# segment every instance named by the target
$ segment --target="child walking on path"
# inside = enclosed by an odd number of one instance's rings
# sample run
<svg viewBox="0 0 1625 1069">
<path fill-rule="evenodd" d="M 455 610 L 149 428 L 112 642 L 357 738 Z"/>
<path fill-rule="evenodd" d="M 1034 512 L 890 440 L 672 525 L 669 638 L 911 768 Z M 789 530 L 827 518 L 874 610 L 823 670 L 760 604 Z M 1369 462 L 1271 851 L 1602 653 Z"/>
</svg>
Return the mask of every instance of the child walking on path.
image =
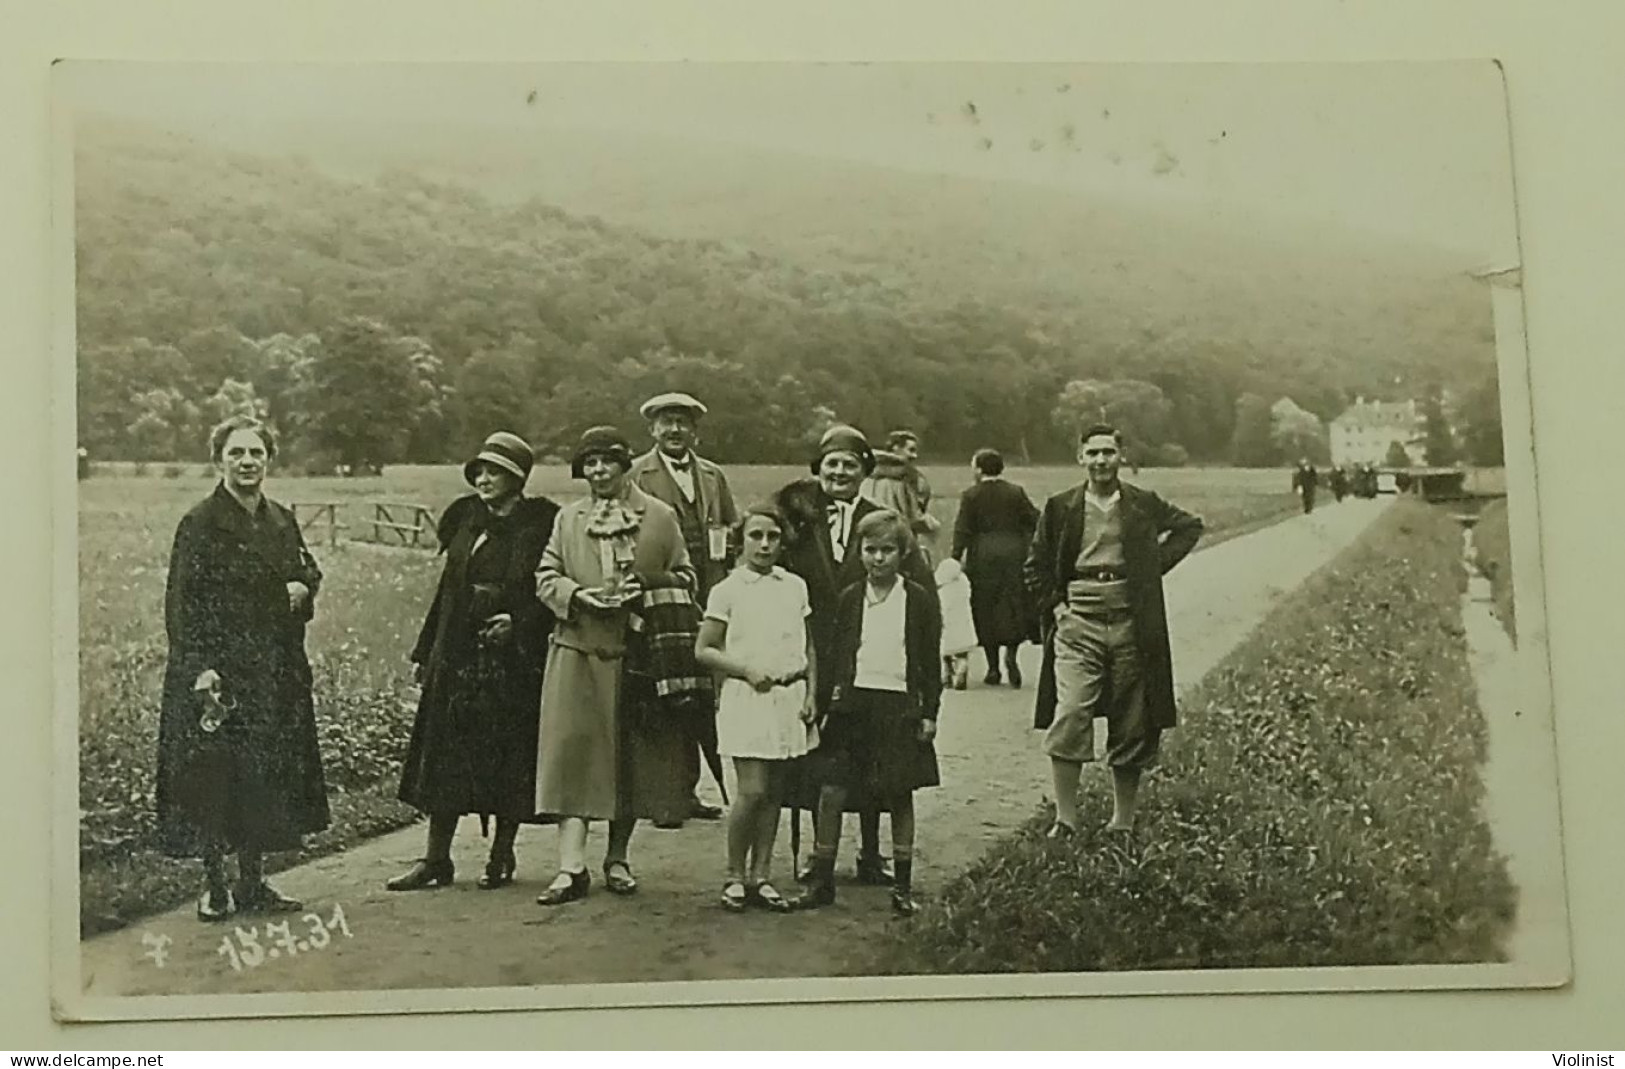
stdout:
<svg viewBox="0 0 1625 1069">
<path fill-rule="evenodd" d="M 721 899 L 723 907 L 738 912 L 753 904 L 784 913 L 791 905 L 770 883 L 771 862 L 778 826 L 786 763 L 809 752 L 814 708 L 816 661 L 806 620 L 810 606 L 805 582 L 777 565 L 783 541 L 783 520 L 774 508 L 760 507 L 748 510 L 742 523 L 742 564 L 712 589 L 695 649 L 698 663 L 724 675 L 717 715 L 719 753 L 733 758 L 738 785 L 728 819 L 728 868 Z"/>
<path fill-rule="evenodd" d="M 942 634 L 941 647 L 944 685 L 957 690 L 966 690 L 968 678 L 969 651 L 978 646 L 973 619 L 970 582 L 961 564 L 952 558 L 946 558 L 935 568 L 935 577 L 942 614 Z"/>
<path fill-rule="evenodd" d="M 912 548 L 913 536 L 903 518 L 889 510 L 874 511 L 860 520 L 856 534 L 867 578 L 841 592 L 837 604 L 838 626 L 834 660 L 820 669 L 832 674 L 833 691 L 815 762 L 821 784 L 813 871 L 809 887 L 793 902 L 796 909 L 818 908 L 835 902 L 834 870 L 847 792 L 861 790 L 890 812 L 895 873 L 892 891 L 892 910 L 907 917 L 918 910 L 912 895 L 912 860 L 914 836 L 913 790 L 940 784 L 934 740 L 942 686 L 941 665 L 942 617 L 934 592 L 899 574 L 900 562 Z"/>
</svg>

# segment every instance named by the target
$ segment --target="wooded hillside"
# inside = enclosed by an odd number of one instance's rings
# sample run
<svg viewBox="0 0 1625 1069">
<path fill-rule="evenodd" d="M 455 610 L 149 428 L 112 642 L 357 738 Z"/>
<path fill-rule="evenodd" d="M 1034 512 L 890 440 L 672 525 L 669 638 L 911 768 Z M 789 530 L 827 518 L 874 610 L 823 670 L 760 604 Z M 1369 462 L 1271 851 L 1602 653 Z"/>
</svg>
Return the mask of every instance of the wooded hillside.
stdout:
<svg viewBox="0 0 1625 1069">
<path fill-rule="evenodd" d="M 1065 458 L 1078 405 L 1109 404 L 1147 461 L 1229 461 L 1238 436 L 1237 417 L 1286 397 L 1324 421 L 1354 397 L 1417 397 L 1432 383 L 1465 394 L 1494 378 L 1494 349 L 1487 294 L 1442 259 L 1314 234 L 1249 233 L 1096 204 L 1059 192 L 839 164 L 761 161 L 721 187 L 692 159 L 664 186 L 652 175 L 600 167 L 597 187 L 547 190 L 542 157 L 460 154 L 456 183 L 397 168 L 361 181 L 359 156 L 306 159 L 248 153 L 128 124 L 91 120 L 81 124 L 76 156 L 81 440 L 97 458 L 197 457 L 206 425 L 228 411 L 262 410 L 285 432 L 291 453 L 319 464 L 449 460 L 498 425 L 519 430 L 545 450 L 562 450 L 588 422 L 615 422 L 637 431 L 636 402 L 661 389 L 690 389 L 711 404 L 705 451 L 728 462 L 795 460 L 834 417 L 877 433 L 906 424 L 925 435 L 929 455 L 959 460 L 986 444 L 1037 460 Z M 607 151 L 560 136 L 556 150 Z"/>
</svg>

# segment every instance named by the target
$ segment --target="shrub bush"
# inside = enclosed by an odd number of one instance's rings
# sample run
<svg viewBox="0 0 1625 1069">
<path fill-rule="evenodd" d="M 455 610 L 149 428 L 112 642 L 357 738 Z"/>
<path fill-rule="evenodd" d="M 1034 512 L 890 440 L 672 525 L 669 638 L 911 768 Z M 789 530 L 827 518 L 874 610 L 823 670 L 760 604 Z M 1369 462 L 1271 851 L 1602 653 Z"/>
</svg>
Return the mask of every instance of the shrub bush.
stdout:
<svg viewBox="0 0 1625 1069">
<path fill-rule="evenodd" d="M 1182 467 L 1187 465 L 1189 461 L 1189 453 L 1184 447 L 1177 443 L 1169 442 L 1158 446 L 1152 453 L 1152 463 L 1159 467 Z"/>
<path fill-rule="evenodd" d="M 1184 702 L 1182 726 L 1165 738 L 1162 770 L 1147 779 L 1135 843 L 1116 847 L 1103 841 L 1109 789 L 1099 782 L 1085 794 L 1081 834 L 1065 844 L 1044 839 L 1048 807 L 955 880 L 906 928 L 890 934 L 866 951 L 863 969 L 889 973 L 975 973 L 1482 962 L 1501 959 L 1500 941 L 1513 914 L 1515 892 L 1479 813 L 1486 742 L 1458 618 L 1465 575 L 1459 559 L 1460 531 L 1447 512 L 1401 500 L 1360 540 L 1298 590 Z"/>
</svg>

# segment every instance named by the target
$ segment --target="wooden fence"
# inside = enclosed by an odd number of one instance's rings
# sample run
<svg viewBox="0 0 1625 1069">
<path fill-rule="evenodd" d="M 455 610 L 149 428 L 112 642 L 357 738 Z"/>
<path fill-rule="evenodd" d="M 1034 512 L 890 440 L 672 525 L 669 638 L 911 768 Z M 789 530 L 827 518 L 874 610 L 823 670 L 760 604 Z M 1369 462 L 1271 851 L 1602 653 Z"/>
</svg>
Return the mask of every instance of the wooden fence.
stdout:
<svg viewBox="0 0 1625 1069">
<path fill-rule="evenodd" d="M 291 508 L 297 523 L 307 542 L 324 543 L 329 546 L 337 546 L 341 531 L 347 526 L 338 517 L 339 502 L 316 502 L 312 503 L 292 503 Z"/>
<path fill-rule="evenodd" d="M 416 504 L 375 502 L 373 506 L 373 518 L 366 522 L 374 529 L 371 541 L 381 544 L 433 549 L 438 547 L 434 515 L 428 507 Z"/>
<path fill-rule="evenodd" d="M 347 505 L 340 502 L 301 502 L 290 505 L 307 542 L 337 546 L 343 532 L 352 528 L 358 529 L 351 539 L 381 545 L 434 550 L 438 547 L 434 513 L 429 507 L 413 503 L 395 502 L 351 503 L 357 508 L 371 510 L 371 516 L 352 523 L 340 517 Z"/>
</svg>

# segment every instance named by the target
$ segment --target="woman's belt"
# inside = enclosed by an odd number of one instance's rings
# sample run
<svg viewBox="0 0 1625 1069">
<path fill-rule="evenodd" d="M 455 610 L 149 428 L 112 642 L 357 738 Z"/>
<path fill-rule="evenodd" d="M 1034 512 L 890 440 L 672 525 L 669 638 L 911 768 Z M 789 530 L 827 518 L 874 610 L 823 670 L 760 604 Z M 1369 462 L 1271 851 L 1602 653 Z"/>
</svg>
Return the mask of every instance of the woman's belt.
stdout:
<svg viewBox="0 0 1625 1069">
<path fill-rule="evenodd" d="M 1087 567 L 1075 569 L 1073 579 L 1105 583 L 1125 581 L 1127 578 L 1126 571 L 1118 567 Z"/>
</svg>

